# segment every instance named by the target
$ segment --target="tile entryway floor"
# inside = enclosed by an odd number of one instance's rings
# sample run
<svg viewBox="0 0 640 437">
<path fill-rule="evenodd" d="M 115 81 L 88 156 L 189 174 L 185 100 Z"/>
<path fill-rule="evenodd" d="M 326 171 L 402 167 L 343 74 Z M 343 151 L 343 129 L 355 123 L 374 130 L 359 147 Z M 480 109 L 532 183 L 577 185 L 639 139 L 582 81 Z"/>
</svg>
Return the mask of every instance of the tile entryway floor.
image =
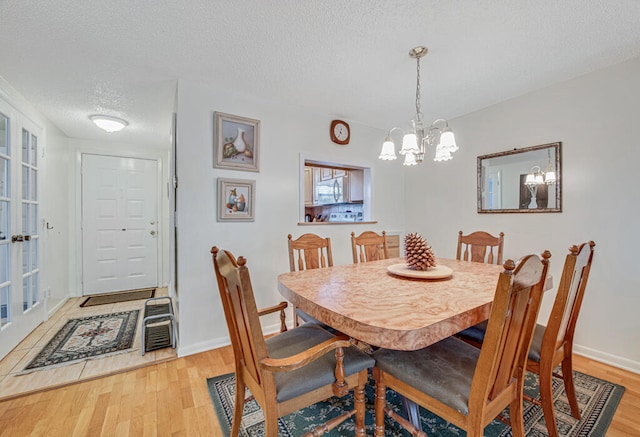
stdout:
<svg viewBox="0 0 640 437">
<path fill-rule="evenodd" d="M 4 358 L 0 362 L 0 400 L 53 387 L 57 387 L 84 380 L 132 369 L 176 358 L 176 350 L 170 347 L 147 352 L 141 356 L 141 325 L 143 317 L 144 300 L 139 300 L 80 308 L 80 305 L 87 297 L 69 299 L 50 319 L 43 323 Z M 28 374 L 19 375 L 29 363 L 69 319 L 136 309 L 140 311 L 132 352 L 88 360 L 50 369 L 39 370 Z M 155 297 L 167 296 L 167 288 L 158 288 Z"/>
</svg>

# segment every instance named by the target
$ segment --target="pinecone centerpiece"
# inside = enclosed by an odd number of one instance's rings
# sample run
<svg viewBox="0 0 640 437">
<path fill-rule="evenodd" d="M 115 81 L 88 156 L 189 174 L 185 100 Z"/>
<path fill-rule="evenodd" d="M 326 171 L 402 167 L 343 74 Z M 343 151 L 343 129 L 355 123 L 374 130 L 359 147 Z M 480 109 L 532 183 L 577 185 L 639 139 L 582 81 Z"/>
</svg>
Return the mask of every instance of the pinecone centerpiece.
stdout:
<svg viewBox="0 0 640 437">
<path fill-rule="evenodd" d="M 407 233 L 404 240 L 406 260 L 409 268 L 424 271 L 431 267 L 436 267 L 435 256 L 431 250 L 431 248 L 422 236 L 416 233 Z"/>
</svg>

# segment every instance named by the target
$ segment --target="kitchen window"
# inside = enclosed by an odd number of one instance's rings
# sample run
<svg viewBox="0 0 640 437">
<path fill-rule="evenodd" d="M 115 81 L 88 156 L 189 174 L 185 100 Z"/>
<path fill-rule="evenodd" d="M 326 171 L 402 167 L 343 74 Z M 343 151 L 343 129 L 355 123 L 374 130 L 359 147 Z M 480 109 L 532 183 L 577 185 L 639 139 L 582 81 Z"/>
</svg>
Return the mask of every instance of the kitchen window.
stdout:
<svg viewBox="0 0 640 437">
<path fill-rule="evenodd" d="M 301 187 L 301 191 L 304 195 L 302 208 L 301 223 L 326 223 L 371 222 L 370 199 L 370 190 L 371 168 L 342 163 L 335 163 L 306 159 L 301 161 L 303 174 Z"/>
</svg>

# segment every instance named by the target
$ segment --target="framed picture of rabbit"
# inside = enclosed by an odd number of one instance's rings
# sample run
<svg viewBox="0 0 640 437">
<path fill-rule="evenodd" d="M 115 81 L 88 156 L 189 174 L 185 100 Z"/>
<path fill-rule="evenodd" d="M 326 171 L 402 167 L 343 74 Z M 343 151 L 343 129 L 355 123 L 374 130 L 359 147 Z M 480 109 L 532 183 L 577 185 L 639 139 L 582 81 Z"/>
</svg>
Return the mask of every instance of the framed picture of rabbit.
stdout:
<svg viewBox="0 0 640 437">
<path fill-rule="evenodd" d="M 237 170 L 259 172 L 259 153 L 260 121 L 252 119 L 214 111 L 214 167 Z"/>
<path fill-rule="evenodd" d="M 217 199 L 218 221 L 255 221 L 255 180 L 232 179 L 218 178 L 218 194 Z"/>
</svg>

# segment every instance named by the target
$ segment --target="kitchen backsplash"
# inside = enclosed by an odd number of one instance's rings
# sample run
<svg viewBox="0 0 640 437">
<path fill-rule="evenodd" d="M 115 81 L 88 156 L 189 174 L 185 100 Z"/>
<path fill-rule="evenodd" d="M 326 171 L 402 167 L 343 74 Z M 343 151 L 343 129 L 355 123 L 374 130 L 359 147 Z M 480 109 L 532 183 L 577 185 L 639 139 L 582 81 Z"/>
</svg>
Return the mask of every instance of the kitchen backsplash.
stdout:
<svg viewBox="0 0 640 437">
<path fill-rule="evenodd" d="M 363 221 L 363 204 L 332 204 L 334 205 L 329 205 L 310 207 L 305 207 L 305 221 L 308 222 L 316 221 L 341 222 L 346 222 Z"/>
</svg>

